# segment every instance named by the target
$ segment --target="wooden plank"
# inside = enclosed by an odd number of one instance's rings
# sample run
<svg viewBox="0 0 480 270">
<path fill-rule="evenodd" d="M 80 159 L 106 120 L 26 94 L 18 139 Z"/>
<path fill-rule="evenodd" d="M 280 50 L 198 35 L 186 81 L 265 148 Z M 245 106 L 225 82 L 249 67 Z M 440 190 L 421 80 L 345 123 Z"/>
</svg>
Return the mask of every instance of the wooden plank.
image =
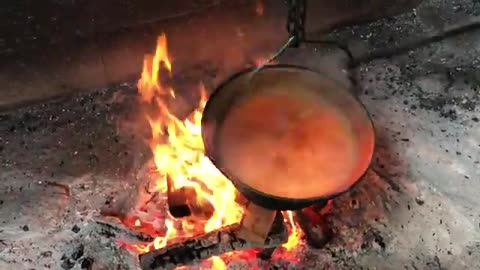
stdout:
<svg viewBox="0 0 480 270">
<path fill-rule="evenodd" d="M 279 211 L 267 209 L 257 205 L 249 202 L 246 207 L 244 216 L 242 220 L 240 230 L 235 234 L 240 238 L 253 243 L 261 244 L 265 243 L 266 240 Z"/>
</svg>

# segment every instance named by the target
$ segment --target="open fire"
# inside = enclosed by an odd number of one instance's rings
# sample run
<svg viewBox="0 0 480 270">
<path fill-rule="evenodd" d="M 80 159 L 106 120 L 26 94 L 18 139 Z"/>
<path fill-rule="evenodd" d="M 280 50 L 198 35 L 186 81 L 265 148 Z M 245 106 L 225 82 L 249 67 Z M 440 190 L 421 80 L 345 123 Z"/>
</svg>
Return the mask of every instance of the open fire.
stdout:
<svg viewBox="0 0 480 270">
<path fill-rule="evenodd" d="M 137 213 L 123 220 L 124 224 L 133 230 L 147 233 L 155 237 L 151 243 L 121 243 L 128 249 L 141 254 L 160 249 L 172 243 L 195 237 L 207 233 L 241 222 L 245 209 L 239 198 L 241 196 L 230 181 L 221 173 L 205 155 L 201 132 L 201 123 L 202 113 L 207 100 L 206 92 L 203 86 L 199 86 L 200 98 L 198 107 L 185 119 L 179 119 L 172 113 L 170 105 L 175 103 L 175 90 L 165 82 L 171 77 L 172 64 L 169 59 L 167 48 L 167 39 L 165 35 L 159 35 L 155 54 L 145 56 L 142 74 L 138 84 L 138 89 L 143 106 L 150 108 L 146 112 L 151 131 L 151 137 L 148 142 L 152 151 L 155 168 L 151 175 L 152 181 L 149 185 L 148 192 L 158 200 L 169 201 L 167 194 L 181 194 L 183 201 L 189 208 L 189 214 L 180 218 L 172 216 L 166 207 L 152 215 L 145 209 L 145 205 L 140 206 Z M 288 242 L 283 245 L 283 253 L 292 251 L 300 244 L 301 231 L 294 221 L 292 212 L 283 212 L 284 221 L 289 224 L 290 229 Z M 224 258 L 235 256 L 242 256 L 236 252 L 232 252 L 219 257 L 213 257 L 209 259 L 213 269 L 225 269 Z"/>
</svg>

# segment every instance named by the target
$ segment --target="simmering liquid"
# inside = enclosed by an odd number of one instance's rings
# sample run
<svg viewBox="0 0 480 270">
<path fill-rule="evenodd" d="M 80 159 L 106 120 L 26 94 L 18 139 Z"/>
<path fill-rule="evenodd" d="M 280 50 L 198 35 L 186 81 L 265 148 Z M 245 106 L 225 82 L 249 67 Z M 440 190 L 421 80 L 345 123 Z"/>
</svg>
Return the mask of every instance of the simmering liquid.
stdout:
<svg viewBox="0 0 480 270">
<path fill-rule="evenodd" d="M 295 199 L 310 198 L 330 195 L 343 191 L 358 179 L 352 179 L 352 174 L 358 159 L 358 143 L 352 131 L 351 124 L 336 108 L 330 105 L 296 98 L 289 95 L 269 95 L 265 94 L 252 97 L 234 107 L 227 116 L 220 131 L 219 142 L 219 148 L 223 167 L 233 176 L 254 189 L 270 195 Z"/>
</svg>

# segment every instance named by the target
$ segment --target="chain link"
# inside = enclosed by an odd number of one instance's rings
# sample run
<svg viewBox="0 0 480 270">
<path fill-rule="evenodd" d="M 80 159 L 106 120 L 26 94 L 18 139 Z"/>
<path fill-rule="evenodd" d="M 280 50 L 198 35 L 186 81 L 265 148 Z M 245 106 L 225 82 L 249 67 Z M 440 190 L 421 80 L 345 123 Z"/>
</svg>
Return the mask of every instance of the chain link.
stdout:
<svg viewBox="0 0 480 270">
<path fill-rule="evenodd" d="M 294 42 L 290 45 L 293 47 L 299 47 L 300 43 L 304 41 L 305 37 L 305 29 L 306 7 L 306 0 L 287 0 L 288 9 L 287 26 L 287 30 L 290 36 L 294 38 Z"/>
</svg>

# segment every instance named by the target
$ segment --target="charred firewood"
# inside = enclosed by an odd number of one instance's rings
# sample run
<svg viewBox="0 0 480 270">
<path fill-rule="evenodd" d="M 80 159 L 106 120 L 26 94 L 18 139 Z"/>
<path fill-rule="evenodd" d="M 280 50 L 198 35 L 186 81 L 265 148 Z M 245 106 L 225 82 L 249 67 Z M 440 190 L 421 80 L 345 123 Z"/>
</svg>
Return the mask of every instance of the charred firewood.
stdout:
<svg viewBox="0 0 480 270">
<path fill-rule="evenodd" d="M 262 250 L 262 251 L 257 254 L 257 257 L 262 260 L 267 261 L 271 259 L 273 255 L 274 252 L 276 251 L 277 247 L 272 247 L 274 248 L 266 248 Z"/>
<path fill-rule="evenodd" d="M 197 192 L 195 188 L 187 186 L 176 189 L 174 187 L 173 182 L 170 177 L 167 177 L 167 184 L 168 190 L 167 196 L 168 200 L 169 212 L 173 217 L 177 218 L 181 218 L 189 216 L 193 216 L 200 219 L 206 220 L 210 219 L 213 215 L 215 210 L 213 206 L 207 199 Z"/>
<path fill-rule="evenodd" d="M 238 237 L 236 233 L 240 229 L 241 225 L 235 225 L 194 238 L 179 243 L 171 244 L 164 248 L 140 255 L 139 258 L 141 269 L 146 270 L 173 269 L 177 267 L 192 265 L 210 257 L 220 255 L 229 252 L 257 248 L 271 248 L 279 246 L 287 242 L 288 238 L 288 233 L 283 221 L 282 216 L 279 214 L 276 219 L 269 235 L 263 245 L 246 241 Z"/>
<path fill-rule="evenodd" d="M 178 218 L 189 216 L 191 215 L 191 210 L 187 203 L 187 191 L 183 189 L 175 190 L 173 186 L 173 182 L 170 176 L 167 176 L 167 194 L 169 210 L 170 213 L 173 217 Z"/>
<path fill-rule="evenodd" d="M 295 217 L 300 227 L 304 233 L 306 238 L 307 244 L 314 248 L 323 248 L 331 238 L 331 232 L 325 220 L 319 212 L 315 211 L 313 207 L 309 207 L 295 212 Z"/>
<path fill-rule="evenodd" d="M 103 231 L 100 233 L 108 236 L 115 237 L 119 234 L 125 236 L 126 236 L 135 240 L 145 242 L 150 242 L 154 240 L 151 236 L 139 232 L 135 232 L 131 230 L 123 225 L 115 222 L 111 222 L 100 220 L 95 220 L 96 223 L 101 226 Z"/>
<path fill-rule="evenodd" d="M 46 180 L 45 185 L 48 186 L 56 187 L 64 191 L 64 194 L 68 197 L 72 196 L 71 195 L 70 187 L 67 185 L 51 181 L 47 181 Z"/>
</svg>

